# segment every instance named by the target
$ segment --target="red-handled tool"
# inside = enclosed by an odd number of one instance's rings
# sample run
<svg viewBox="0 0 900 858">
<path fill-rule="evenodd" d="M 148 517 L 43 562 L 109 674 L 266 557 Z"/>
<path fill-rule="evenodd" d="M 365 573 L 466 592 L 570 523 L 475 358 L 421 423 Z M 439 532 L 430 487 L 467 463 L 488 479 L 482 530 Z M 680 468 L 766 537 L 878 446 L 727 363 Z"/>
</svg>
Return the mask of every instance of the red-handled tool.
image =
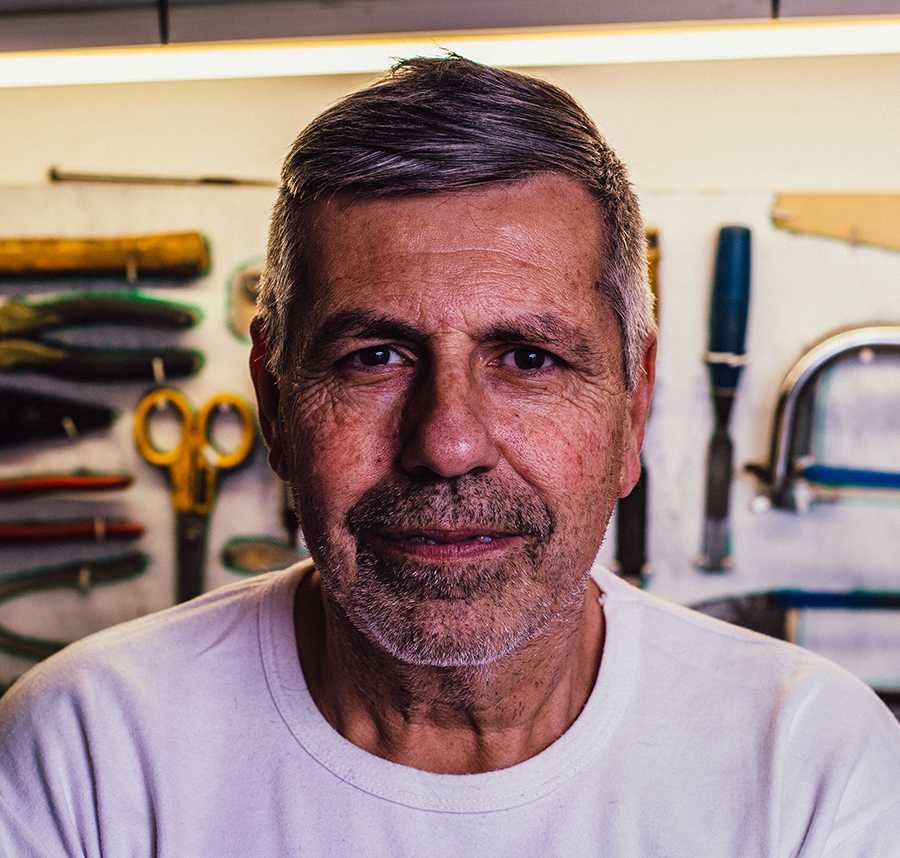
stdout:
<svg viewBox="0 0 900 858">
<path fill-rule="evenodd" d="M 70 473 L 45 473 L 17 475 L 0 479 L 0 500 L 12 500 L 24 497 L 42 495 L 58 492 L 101 492 L 127 488 L 132 482 L 132 476 L 122 473 L 104 473 L 78 470 Z"/>
</svg>

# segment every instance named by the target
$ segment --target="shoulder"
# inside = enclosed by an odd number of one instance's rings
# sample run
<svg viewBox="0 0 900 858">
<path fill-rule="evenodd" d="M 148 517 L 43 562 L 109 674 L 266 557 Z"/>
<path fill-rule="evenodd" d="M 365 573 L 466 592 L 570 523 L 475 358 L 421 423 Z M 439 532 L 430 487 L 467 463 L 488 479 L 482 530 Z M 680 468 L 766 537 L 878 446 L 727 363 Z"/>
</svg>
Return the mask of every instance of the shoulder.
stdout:
<svg viewBox="0 0 900 858">
<path fill-rule="evenodd" d="M 635 718 L 643 735 L 676 723 L 683 745 L 703 757 L 702 767 L 724 767 L 732 781 L 741 777 L 761 780 L 772 807 L 780 842 L 795 844 L 797 854 L 841 854 L 838 844 L 876 836 L 900 835 L 900 725 L 884 704 L 866 684 L 840 666 L 801 647 L 737 627 L 640 591 L 608 573 L 594 576 L 607 595 L 610 634 L 615 634 L 617 619 L 633 625 L 638 668 Z M 870 852 L 846 851 L 846 855 L 885 854 L 877 850 Z"/>
<path fill-rule="evenodd" d="M 771 738 L 782 740 L 802 755 L 805 742 L 830 743 L 844 748 L 868 738 L 885 741 L 900 764 L 900 724 L 867 684 L 835 663 L 804 648 L 727 623 L 639 590 L 605 571 L 595 577 L 607 596 L 609 621 L 613 635 L 617 619 L 632 623 L 640 674 L 645 681 L 655 681 L 669 700 L 669 706 L 720 711 L 734 723 L 755 724 Z"/>
<path fill-rule="evenodd" d="M 846 693 L 848 685 L 854 694 L 880 702 L 865 684 L 836 664 L 799 646 L 731 624 L 635 588 L 604 569 L 594 574 L 605 593 L 614 622 L 616 612 L 631 615 L 637 631 L 642 660 L 645 668 L 664 666 L 685 680 L 701 680 L 711 686 L 728 687 L 736 694 L 742 687 L 758 698 L 767 693 L 776 695 L 779 705 L 786 704 L 790 698 L 825 693 L 830 689 L 839 694 Z"/>
<path fill-rule="evenodd" d="M 152 695 L 155 686 L 191 685 L 193 672 L 209 668 L 203 658 L 252 651 L 257 640 L 260 606 L 272 588 L 288 590 L 292 582 L 299 580 L 299 566 L 260 576 L 216 589 L 188 602 L 117 625 L 83 638 L 37 665 L 20 678 L 0 700 L 0 715 L 5 721 L 17 713 L 69 705 L 90 706 L 92 701 L 127 694 Z"/>
</svg>

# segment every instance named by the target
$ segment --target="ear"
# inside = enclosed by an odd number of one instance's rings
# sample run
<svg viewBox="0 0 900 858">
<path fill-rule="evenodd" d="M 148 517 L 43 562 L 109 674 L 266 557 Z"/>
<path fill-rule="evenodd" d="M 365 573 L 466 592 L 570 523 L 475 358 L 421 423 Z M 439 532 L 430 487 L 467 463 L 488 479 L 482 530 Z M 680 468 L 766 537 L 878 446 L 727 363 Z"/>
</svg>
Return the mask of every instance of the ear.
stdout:
<svg viewBox="0 0 900 858">
<path fill-rule="evenodd" d="M 626 424 L 623 442 L 623 457 L 619 478 L 618 497 L 625 497 L 632 491 L 640 476 L 641 468 L 640 453 L 643 442 L 655 380 L 657 341 L 655 335 L 646 346 L 638 372 L 635 388 L 628 398 L 626 409 Z"/>
<path fill-rule="evenodd" d="M 268 459 L 271 469 L 283 480 L 289 482 L 285 465 L 283 440 L 279 432 L 279 390 L 277 382 L 267 365 L 267 345 L 260 320 L 258 316 L 252 320 L 250 329 L 252 344 L 249 362 L 250 371 L 256 394 L 259 421 L 262 433 L 268 452 Z"/>
</svg>

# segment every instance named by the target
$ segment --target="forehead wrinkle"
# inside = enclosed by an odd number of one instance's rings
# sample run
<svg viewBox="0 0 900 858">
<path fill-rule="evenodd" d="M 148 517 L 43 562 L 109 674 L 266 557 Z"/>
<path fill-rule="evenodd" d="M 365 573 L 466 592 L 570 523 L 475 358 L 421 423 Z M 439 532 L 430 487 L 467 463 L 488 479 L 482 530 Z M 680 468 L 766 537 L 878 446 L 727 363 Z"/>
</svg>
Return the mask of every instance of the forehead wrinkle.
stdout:
<svg viewBox="0 0 900 858">
<path fill-rule="evenodd" d="M 505 278 L 537 273 L 559 276 L 559 260 L 552 259 L 549 251 L 538 258 L 527 258 L 522 255 L 524 241 L 510 242 L 510 248 L 492 247 L 442 247 L 438 248 L 392 247 L 379 244 L 378 248 L 368 247 L 365 252 L 339 257 L 330 254 L 323 271 L 323 283 L 329 288 L 339 287 L 342 283 L 355 283 L 359 281 L 386 280 L 400 260 L 419 262 L 421 270 L 415 275 L 420 279 L 429 279 L 433 276 L 446 276 L 445 265 L 461 260 L 460 276 L 472 283 L 488 278 Z M 584 276 L 586 280 L 594 276 L 592 272 Z M 468 275 L 461 273 L 466 270 L 471 271 Z"/>
</svg>

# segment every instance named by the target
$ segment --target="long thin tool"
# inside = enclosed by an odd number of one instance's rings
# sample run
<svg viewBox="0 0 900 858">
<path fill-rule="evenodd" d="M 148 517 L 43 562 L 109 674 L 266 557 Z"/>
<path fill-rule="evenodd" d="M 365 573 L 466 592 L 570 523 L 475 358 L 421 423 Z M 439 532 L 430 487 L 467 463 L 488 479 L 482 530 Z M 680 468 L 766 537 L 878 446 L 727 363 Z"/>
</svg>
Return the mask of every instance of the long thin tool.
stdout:
<svg viewBox="0 0 900 858">
<path fill-rule="evenodd" d="M 44 439 L 66 438 L 73 439 L 84 433 L 109 427 L 118 415 L 114 410 L 104 405 L 55 396 L 21 389 L 0 386 L 0 447 L 31 442 Z"/>
<path fill-rule="evenodd" d="M 708 600 L 690 605 L 694 609 L 713 617 L 783 640 L 796 642 L 797 612 L 804 609 L 831 610 L 900 610 L 900 591 L 851 590 L 847 591 L 811 591 L 795 589 L 775 589 Z"/>
<path fill-rule="evenodd" d="M 0 577 L 0 603 L 32 592 L 60 588 L 74 588 L 86 594 L 93 586 L 126 580 L 142 573 L 147 567 L 149 560 L 142 552 L 131 552 L 108 558 L 71 562 L 60 565 L 28 570 Z M 46 658 L 67 645 L 68 641 L 25 636 L 0 624 L 0 650 L 36 661 Z"/>
<path fill-rule="evenodd" d="M 44 495 L 59 492 L 101 492 L 127 488 L 133 481 L 131 475 L 123 473 L 107 473 L 95 472 L 83 469 L 70 472 L 27 473 L 0 478 L 0 501 L 11 500 L 27 497 Z"/>
<path fill-rule="evenodd" d="M 729 422 L 740 375 L 745 362 L 745 340 L 750 297 L 751 235 L 749 228 L 741 226 L 727 226 L 719 229 L 710 320 L 709 347 L 706 358 L 710 373 L 711 391 L 715 417 L 714 431 L 708 447 L 706 496 L 700 567 L 709 573 L 722 571 L 730 565 L 729 501 L 732 474 L 733 446 L 728 430 Z"/>
<path fill-rule="evenodd" d="M 166 280 L 192 279 L 208 273 L 210 266 L 210 251 L 206 239 L 199 232 L 182 232 L 106 237 L 24 237 L 0 239 L 0 279 L 24 279 L 69 277 L 76 275 L 123 277 L 132 283 L 145 275 Z"/>
<path fill-rule="evenodd" d="M 229 187 L 242 186 L 265 187 L 277 187 L 278 183 L 273 180 L 226 176 L 182 176 L 147 174 L 126 174 L 71 171 L 52 165 L 48 170 L 48 180 L 55 183 L 69 182 L 88 183 L 98 183 L 181 186 L 221 186 Z"/>
<path fill-rule="evenodd" d="M 143 535 L 144 529 L 140 523 L 126 519 L 98 517 L 71 520 L 29 520 L 0 522 L 0 548 L 18 545 L 53 544 L 64 542 L 86 542 L 126 541 L 136 539 Z"/>
<path fill-rule="evenodd" d="M 140 296 L 103 293 L 78 293 L 61 299 L 39 302 L 31 302 L 19 299 L 0 302 L 0 371 L 29 370 L 51 375 L 81 379 L 124 380 L 139 378 L 153 379 L 160 376 L 181 377 L 197 371 L 204 364 L 200 352 L 183 348 L 133 349 L 128 350 L 80 347 L 42 336 L 44 332 L 88 324 L 116 324 L 181 330 L 196 324 L 202 316 L 199 309 L 190 305 Z"/>
</svg>

